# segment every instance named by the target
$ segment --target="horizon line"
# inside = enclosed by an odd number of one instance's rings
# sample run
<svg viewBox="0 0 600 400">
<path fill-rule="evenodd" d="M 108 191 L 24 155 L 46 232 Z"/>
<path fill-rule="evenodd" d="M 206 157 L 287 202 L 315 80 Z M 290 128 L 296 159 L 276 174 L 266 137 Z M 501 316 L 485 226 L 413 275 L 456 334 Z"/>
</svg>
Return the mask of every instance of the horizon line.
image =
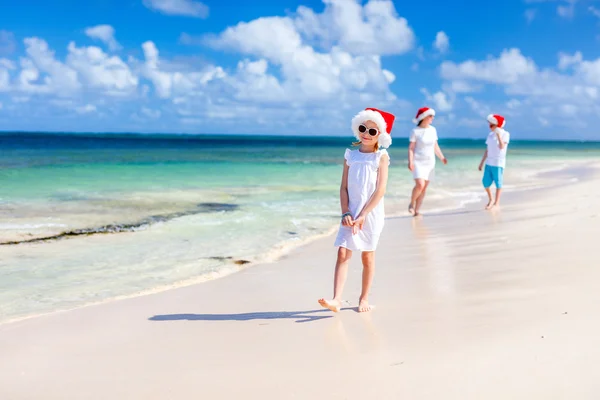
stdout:
<svg viewBox="0 0 600 400">
<path fill-rule="evenodd" d="M 347 138 L 343 135 L 314 135 L 292 134 L 263 133 L 259 134 L 249 133 L 190 133 L 180 132 L 176 133 L 172 132 L 169 133 L 165 132 L 117 132 L 113 131 L 107 132 L 95 131 L 97 132 L 87 131 L 38 131 L 16 130 L 0 130 L 0 136 L 15 134 L 35 135 L 70 136 L 90 137 L 99 136 L 179 136 L 197 137 L 215 135 L 224 135 L 234 137 L 256 137 L 254 138 L 266 137 L 270 138 L 275 137 L 283 139 L 286 138 L 300 138 L 305 139 L 314 138 L 337 139 Z M 600 139 L 568 139 L 558 138 L 548 139 L 529 138 L 525 139 L 514 139 L 514 141 L 556 142 L 585 142 L 600 143 Z M 475 141 L 484 140 L 483 136 L 477 137 L 445 137 L 440 140 L 471 140 Z"/>
</svg>

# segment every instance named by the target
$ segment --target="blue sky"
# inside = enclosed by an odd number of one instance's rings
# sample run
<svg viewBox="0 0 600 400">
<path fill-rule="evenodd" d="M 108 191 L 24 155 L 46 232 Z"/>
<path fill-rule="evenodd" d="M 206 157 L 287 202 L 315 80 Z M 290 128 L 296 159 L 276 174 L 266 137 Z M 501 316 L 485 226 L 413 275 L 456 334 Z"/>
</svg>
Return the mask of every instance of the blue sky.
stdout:
<svg viewBox="0 0 600 400">
<path fill-rule="evenodd" d="M 59 2 L 0 2 L 0 130 L 110 132 L 294 134 L 350 135 L 349 119 L 363 107 L 379 107 L 397 115 L 393 136 L 407 137 L 416 108 L 426 105 L 437 109 L 436 126 L 441 137 L 481 137 L 486 131 L 485 115 L 494 112 L 507 117 L 507 128 L 515 138 L 558 139 L 600 139 L 600 0 L 506 0 L 501 3 L 466 0 L 460 8 L 448 1 L 413 2 L 380 0 L 248 1 L 206 0 L 63 0 Z"/>
</svg>

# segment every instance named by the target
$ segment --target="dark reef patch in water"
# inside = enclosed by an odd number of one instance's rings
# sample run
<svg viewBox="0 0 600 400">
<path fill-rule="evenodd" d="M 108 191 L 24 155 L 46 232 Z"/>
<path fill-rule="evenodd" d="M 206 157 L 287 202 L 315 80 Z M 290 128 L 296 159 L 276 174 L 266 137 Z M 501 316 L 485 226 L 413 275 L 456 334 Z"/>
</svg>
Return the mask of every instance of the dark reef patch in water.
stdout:
<svg viewBox="0 0 600 400">
<path fill-rule="evenodd" d="M 239 265 L 243 265 L 251 263 L 251 261 L 240 259 L 234 260 L 233 257 L 229 256 L 225 257 L 226 256 L 214 256 L 212 257 L 208 257 L 207 259 L 226 262 L 224 261 L 232 261 L 234 264 Z"/>
<path fill-rule="evenodd" d="M 140 230 L 145 229 L 154 224 L 167 222 L 177 218 L 199 214 L 219 212 L 229 212 L 237 210 L 239 206 L 235 204 L 223 203 L 199 203 L 197 209 L 162 215 L 157 215 L 148 217 L 134 223 L 122 224 L 111 224 L 99 227 L 78 229 L 64 232 L 54 235 L 16 241 L 0 242 L 0 246 L 16 245 L 21 244 L 45 242 L 50 241 L 81 236 L 88 236 L 104 234 L 112 234 L 128 232 L 134 232 Z"/>
</svg>

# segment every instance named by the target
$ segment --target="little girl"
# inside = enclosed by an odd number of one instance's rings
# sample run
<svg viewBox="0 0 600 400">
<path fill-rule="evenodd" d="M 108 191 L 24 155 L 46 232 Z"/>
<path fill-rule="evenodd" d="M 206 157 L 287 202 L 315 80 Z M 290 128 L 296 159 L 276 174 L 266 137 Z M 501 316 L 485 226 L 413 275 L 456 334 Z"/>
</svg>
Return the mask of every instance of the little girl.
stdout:
<svg viewBox="0 0 600 400">
<path fill-rule="evenodd" d="M 373 108 L 367 108 L 356 115 L 352 120 L 352 129 L 359 142 L 353 144 L 360 147 L 356 150 L 346 150 L 340 193 L 341 213 L 341 223 L 335 243 L 338 250 L 334 279 L 334 296 L 332 300 L 320 299 L 319 304 L 337 313 L 340 309 L 343 289 L 346 280 L 349 262 L 353 251 L 362 251 L 363 272 L 362 277 L 362 290 L 359 301 L 358 312 L 370 311 L 373 307 L 369 305 L 368 297 L 374 274 L 374 255 L 384 223 L 384 197 L 388 177 L 389 155 L 384 148 L 391 146 L 391 131 L 395 118 L 392 114 Z"/>
<path fill-rule="evenodd" d="M 415 181 L 415 185 L 413 189 L 409 206 L 409 213 L 415 216 L 418 216 L 423 201 L 429 184 L 434 175 L 436 160 L 436 154 L 444 164 L 447 164 L 447 160 L 444 156 L 438 144 L 437 130 L 431 124 L 435 115 L 435 109 L 424 107 L 419 109 L 413 122 L 417 124 L 411 134 L 408 155 L 408 167 L 411 172 Z"/>
</svg>

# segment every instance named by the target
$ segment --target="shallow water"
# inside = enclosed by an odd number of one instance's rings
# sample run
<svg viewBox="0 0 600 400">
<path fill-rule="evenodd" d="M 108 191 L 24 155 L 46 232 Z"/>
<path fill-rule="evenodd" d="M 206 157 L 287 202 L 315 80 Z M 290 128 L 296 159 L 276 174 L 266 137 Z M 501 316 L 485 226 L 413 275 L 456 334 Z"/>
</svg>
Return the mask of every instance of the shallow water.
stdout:
<svg viewBox="0 0 600 400">
<path fill-rule="evenodd" d="M 217 142 L 202 137 L 120 136 L 90 137 L 64 135 L 0 134 L 0 320 L 74 307 L 84 304 L 212 278 L 236 271 L 248 262 L 269 261 L 296 246 L 334 229 L 339 220 L 339 190 L 344 150 L 352 140 L 347 138 L 291 138 L 233 137 Z M 440 143 L 450 162 L 446 167 L 439 163 L 424 210 L 459 208 L 481 200 L 480 172 L 476 169 L 483 151 L 483 141 L 447 140 Z M 581 143 L 542 143 L 513 141 L 510 146 L 506 178 L 507 188 L 525 188 L 540 184 L 539 173 L 594 159 L 600 155 L 600 145 Z M 387 213 L 404 211 L 413 183 L 406 165 L 406 144 L 398 138 L 389 151 L 391 156 L 390 177 L 386 199 Z"/>
</svg>

